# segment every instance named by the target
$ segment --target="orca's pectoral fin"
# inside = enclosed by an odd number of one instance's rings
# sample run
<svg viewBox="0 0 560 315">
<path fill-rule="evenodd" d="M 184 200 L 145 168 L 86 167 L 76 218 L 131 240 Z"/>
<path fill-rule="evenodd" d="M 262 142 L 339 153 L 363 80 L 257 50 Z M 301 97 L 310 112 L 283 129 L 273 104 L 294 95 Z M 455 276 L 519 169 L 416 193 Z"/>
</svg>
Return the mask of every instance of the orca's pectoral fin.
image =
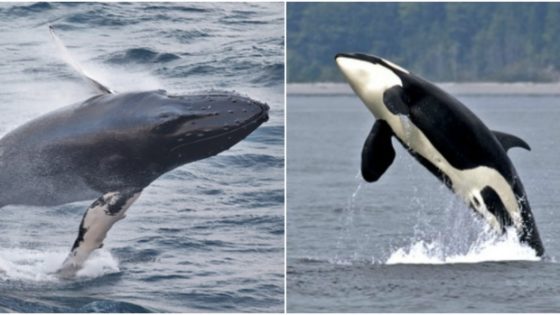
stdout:
<svg viewBox="0 0 560 315">
<path fill-rule="evenodd" d="M 362 159 L 361 170 L 363 178 L 368 182 L 377 181 L 392 163 L 395 157 L 395 152 L 391 140 L 393 133 L 391 128 L 385 120 L 377 120 L 367 138 L 362 151 Z"/>
<path fill-rule="evenodd" d="M 60 38 L 56 34 L 52 25 L 49 25 L 49 30 L 52 37 L 64 60 L 75 70 L 98 91 L 104 94 L 113 94 L 116 92 L 105 86 L 96 80 L 83 69 L 77 61 L 73 58 L 64 44 Z"/>
<path fill-rule="evenodd" d="M 94 250 L 102 247 L 103 241 L 113 224 L 125 217 L 125 212 L 139 196 L 142 190 L 137 189 L 130 189 L 132 190 L 117 192 L 110 192 L 105 194 L 96 200 L 86 211 L 81 222 L 77 239 L 75 241 L 70 253 L 57 273 L 59 277 L 66 278 L 73 277 L 82 267 L 89 256 Z"/>
<path fill-rule="evenodd" d="M 525 141 L 518 137 L 513 135 L 502 132 L 497 131 L 493 131 L 494 134 L 506 152 L 511 148 L 516 147 L 520 147 L 530 151 L 531 149 L 530 147 Z"/>
</svg>

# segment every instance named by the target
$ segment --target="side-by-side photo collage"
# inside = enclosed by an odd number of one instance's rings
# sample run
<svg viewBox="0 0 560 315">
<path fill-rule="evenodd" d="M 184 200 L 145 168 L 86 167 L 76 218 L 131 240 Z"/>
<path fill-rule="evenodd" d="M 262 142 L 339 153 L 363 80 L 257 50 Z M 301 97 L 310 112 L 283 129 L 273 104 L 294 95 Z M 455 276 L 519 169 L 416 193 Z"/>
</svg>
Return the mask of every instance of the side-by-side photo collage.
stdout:
<svg viewBox="0 0 560 315">
<path fill-rule="evenodd" d="M 560 119 L 560 2 L 364 2 L 318 1 L 28 2 L 0 1 L 0 234 L 0 313 L 560 313 L 560 233 L 557 207 L 560 203 L 559 130 L 554 127 Z"/>
</svg>

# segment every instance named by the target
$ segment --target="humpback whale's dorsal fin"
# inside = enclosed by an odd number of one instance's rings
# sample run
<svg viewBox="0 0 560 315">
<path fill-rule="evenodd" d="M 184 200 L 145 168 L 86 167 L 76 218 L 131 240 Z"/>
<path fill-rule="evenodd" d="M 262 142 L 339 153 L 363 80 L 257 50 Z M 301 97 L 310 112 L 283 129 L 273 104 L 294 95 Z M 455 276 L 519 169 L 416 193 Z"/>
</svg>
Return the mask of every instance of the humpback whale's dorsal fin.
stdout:
<svg viewBox="0 0 560 315">
<path fill-rule="evenodd" d="M 75 70 L 79 73 L 97 90 L 104 94 L 114 94 L 115 91 L 105 86 L 94 79 L 87 73 L 71 55 L 60 38 L 56 34 L 52 25 L 49 26 L 50 33 L 57 47 L 60 51 L 64 60 Z"/>
<path fill-rule="evenodd" d="M 507 152 L 510 148 L 515 147 L 520 147 L 530 151 L 531 149 L 529 145 L 523 140 L 516 136 L 502 132 L 497 131 L 493 131 L 493 133 L 501 144 L 505 151 Z"/>
</svg>

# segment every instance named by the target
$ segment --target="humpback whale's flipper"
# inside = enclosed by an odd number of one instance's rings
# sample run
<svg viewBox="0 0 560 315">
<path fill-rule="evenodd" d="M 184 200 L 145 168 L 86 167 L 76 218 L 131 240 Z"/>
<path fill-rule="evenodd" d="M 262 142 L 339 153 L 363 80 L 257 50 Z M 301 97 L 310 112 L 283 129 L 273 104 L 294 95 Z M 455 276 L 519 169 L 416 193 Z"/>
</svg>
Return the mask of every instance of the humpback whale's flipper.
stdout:
<svg viewBox="0 0 560 315">
<path fill-rule="evenodd" d="M 104 238 L 114 223 L 124 218 L 126 211 L 139 196 L 142 191 L 138 189 L 132 189 L 127 191 L 106 193 L 95 201 L 86 211 L 80 224 L 78 236 L 69 255 L 64 262 L 61 268 L 57 271 L 57 275 L 62 278 L 68 278 L 72 277 L 80 270 L 92 251 L 102 247 Z"/>
<path fill-rule="evenodd" d="M 492 131 L 493 133 L 501 144 L 505 151 L 508 151 L 510 148 L 515 147 L 520 147 L 530 151 L 531 149 L 529 145 L 523 140 L 520 138 L 513 135 L 502 132 L 496 131 Z"/>
<path fill-rule="evenodd" d="M 395 152 L 391 142 L 391 137 L 393 133 L 390 126 L 383 120 L 377 120 L 374 125 L 364 145 L 362 152 L 362 159 L 361 170 L 363 178 L 368 182 L 377 181 L 392 163 L 395 157 Z"/>
<path fill-rule="evenodd" d="M 75 70 L 79 73 L 91 84 L 99 91 L 105 94 L 113 94 L 116 92 L 100 83 L 96 80 L 91 77 L 72 57 L 62 41 L 56 34 L 52 25 L 49 26 L 50 33 L 57 47 L 60 51 L 64 60 Z"/>
</svg>

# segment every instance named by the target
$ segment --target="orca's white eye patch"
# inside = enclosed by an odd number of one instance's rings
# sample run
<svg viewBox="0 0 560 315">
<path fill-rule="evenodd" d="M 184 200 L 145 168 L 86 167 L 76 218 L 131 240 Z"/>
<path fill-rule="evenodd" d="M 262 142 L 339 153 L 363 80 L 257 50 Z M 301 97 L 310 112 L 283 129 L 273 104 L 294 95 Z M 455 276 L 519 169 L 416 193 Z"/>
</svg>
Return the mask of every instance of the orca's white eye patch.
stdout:
<svg viewBox="0 0 560 315">
<path fill-rule="evenodd" d="M 396 85 L 402 86 L 402 81 L 392 70 L 380 64 L 348 57 L 338 57 L 336 60 L 338 66 L 348 81 L 356 91 L 359 94 L 368 90 L 372 93 L 371 89 L 378 90 L 383 90 Z"/>
</svg>

